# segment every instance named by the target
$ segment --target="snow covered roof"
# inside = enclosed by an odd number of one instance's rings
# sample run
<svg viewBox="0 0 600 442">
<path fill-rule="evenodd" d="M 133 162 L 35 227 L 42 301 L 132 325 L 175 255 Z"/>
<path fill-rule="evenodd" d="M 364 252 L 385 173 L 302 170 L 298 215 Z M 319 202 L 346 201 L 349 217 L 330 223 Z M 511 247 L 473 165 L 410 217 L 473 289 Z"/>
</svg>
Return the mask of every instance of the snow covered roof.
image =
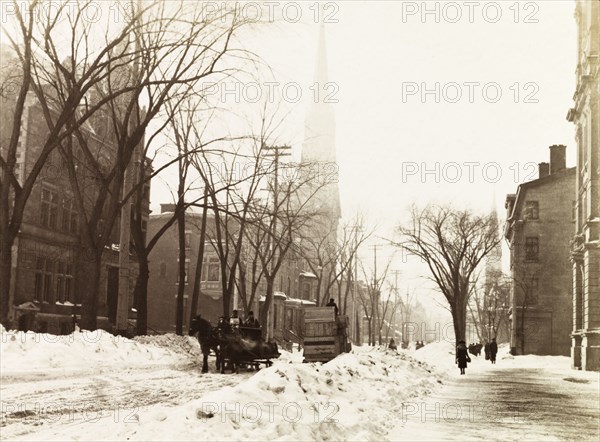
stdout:
<svg viewBox="0 0 600 442">
<path fill-rule="evenodd" d="M 302 305 L 316 305 L 316 303 L 312 301 L 296 298 L 289 298 L 284 302 L 288 303 Z"/>
<path fill-rule="evenodd" d="M 17 306 L 16 309 L 23 310 L 39 311 L 40 309 L 34 302 L 28 301 Z"/>
<path fill-rule="evenodd" d="M 301 272 L 300 275 L 301 276 L 309 278 L 317 278 L 317 275 L 313 274 L 315 273 L 310 272 L 306 271 L 308 272 Z"/>
<path fill-rule="evenodd" d="M 275 291 L 273 295 L 274 299 L 277 298 L 287 300 L 288 298 L 286 294 L 285 296 L 285 293 L 279 291 Z M 259 299 L 259 302 L 264 302 L 266 301 L 266 297 L 265 295 L 261 295 Z"/>
</svg>

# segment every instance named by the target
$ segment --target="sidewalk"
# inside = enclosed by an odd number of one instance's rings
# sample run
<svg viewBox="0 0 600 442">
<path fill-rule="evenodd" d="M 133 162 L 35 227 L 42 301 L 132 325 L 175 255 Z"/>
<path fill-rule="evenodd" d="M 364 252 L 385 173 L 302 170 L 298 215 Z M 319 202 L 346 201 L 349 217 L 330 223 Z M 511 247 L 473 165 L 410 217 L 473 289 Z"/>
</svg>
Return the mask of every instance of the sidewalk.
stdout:
<svg viewBox="0 0 600 442">
<path fill-rule="evenodd" d="M 481 359 L 468 366 L 466 376 L 451 376 L 434 396 L 404 404 L 400 423 L 388 435 L 389 440 L 438 440 L 442 441 L 465 440 L 560 440 L 595 441 L 600 440 L 600 410 L 599 373 L 594 373 L 562 370 L 554 368 L 524 367 L 514 367 L 499 360 L 497 366 Z"/>
</svg>

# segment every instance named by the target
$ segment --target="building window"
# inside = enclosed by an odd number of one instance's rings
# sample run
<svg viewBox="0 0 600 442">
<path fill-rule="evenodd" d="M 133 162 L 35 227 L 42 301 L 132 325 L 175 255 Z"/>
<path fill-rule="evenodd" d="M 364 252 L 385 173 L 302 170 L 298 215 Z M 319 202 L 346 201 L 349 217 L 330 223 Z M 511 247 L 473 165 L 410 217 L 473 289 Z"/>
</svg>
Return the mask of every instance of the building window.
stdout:
<svg viewBox="0 0 600 442">
<path fill-rule="evenodd" d="M 64 284 L 64 297 L 65 301 L 69 301 L 75 304 L 76 300 L 74 299 L 73 284 L 73 267 L 71 263 L 66 263 L 65 267 Z"/>
<path fill-rule="evenodd" d="M 69 233 L 76 234 L 78 231 L 78 213 L 76 209 L 75 204 L 73 200 L 67 199 L 63 200 L 62 215 L 62 231 Z"/>
<path fill-rule="evenodd" d="M 55 283 L 56 289 L 55 294 L 57 301 L 63 303 L 67 301 L 72 301 L 71 297 L 72 295 L 72 281 L 73 277 L 72 272 L 72 264 L 67 263 L 60 261 L 56 263 L 56 276 L 55 274 L 56 285 Z"/>
<path fill-rule="evenodd" d="M 206 282 L 220 282 L 220 262 L 218 258 L 214 256 L 206 257 L 205 255 L 203 263 L 202 276 L 202 280 Z"/>
<path fill-rule="evenodd" d="M 58 213 L 58 194 L 55 192 L 46 189 L 42 189 L 41 198 L 41 208 L 40 212 L 41 216 L 41 225 L 48 228 L 54 229 L 57 227 Z"/>
<path fill-rule="evenodd" d="M 572 202 L 572 221 L 576 221 L 577 217 L 577 202 L 578 201 L 574 200 Z"/>
<path fill-rule="evenodd" d="M 160 265 L 160 277 L 166 277 L 166 269 L 167 267 L 165 262 L 161 262 Z"/>
<path fill-rule="evenodd" d="M 66 300 L 64 297 L 64 277 L 65 267 L 64 262 L 60 261 L 56 263 L 57 267 L 56 276 L 55 281 L 56 279 L 56 290 L 55 290 L 57 301 L 62 303 Z"/>
<path fill-rule="evenodd" d="M 525 217 L 526 219 L 535 220 L 539 219 L 539 202 L 537 201 L 527 201 L 525 205 Z"/>
<path fill-rule="evenodd" d="M 190 249 L 191 245 L 191 232 L 187 231 L 186 233 L 185 231 L 185 245 L 186 249 Z"/>
<path fill-rule="evenodd" d="M 539 239 L 536 237 L 526 237 L 525 248 L 525 259 L 528 261 L 537 261 L 539 257 Z"/>
<path fill-rule="evenodd" d="M 52 261 L 44 258 L 37 258 L 36 262 L 35 279 L 35 300 L 43 302 L 52 302 L 52 275 L 53 271 L 52 266 Z"/>
</svg>

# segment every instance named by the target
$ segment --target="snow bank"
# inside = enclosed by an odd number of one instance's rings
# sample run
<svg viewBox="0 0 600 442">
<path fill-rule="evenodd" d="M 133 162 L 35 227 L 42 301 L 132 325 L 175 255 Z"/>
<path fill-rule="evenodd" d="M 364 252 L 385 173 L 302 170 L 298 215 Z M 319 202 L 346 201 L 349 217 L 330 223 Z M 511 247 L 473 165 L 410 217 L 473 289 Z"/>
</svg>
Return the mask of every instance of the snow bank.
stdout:
<svg viewBox="0 0 600 442">
<path fill-rule="evenodd" d="M 161 365 L 174 365 L 189 364 L 200 360 L 200 351 L 197 341 L 190 337 L 184 337 L 171 334 L 159 336 L 146 336 L 129 339 L 113 335 L 102 330 L 91 332 L 84 331 L 61 336 L 39 333 L 0 330 L 0 368 L 3 376 L 39 374 L 53 372 L 68 372 L 92 370 L 96 373 L 103 368 L 109 369 L 132 368 Z"/>
<path fill-rule="evenodd" d="M 442 381 L 429 365 L 413 358 L 407 352 L 383 351 L 371 348 L 359 348 L 348 354 L 344 354 L 325 364 L 315 363 L 305 364 L 294 362 L 297 355 L 282 352 L 282 357 L 269 368 L 263 369 L 246 381 L 234 386 L 218 389 L 185 404 L 174 407 L 158 405 L 137 413 L 119 422 L 101 420 L 84 424 L 86 433 L 98 440 L 183 440 L 378 440 L 389 432 L 400 415 L 403 401 L 431 393 Z M 76 439 L 82 428 L 71 433 L 63 427 L 60 435 L 63 440 Z M 53 435 L 38 433 L 34 437 L 53 439 Z M 231 375 L 209 374 L 208 377 L 237 376 Z"/>
<path fill-rule="evenodd" d="M 414 356 L 418 359 L 432 365 L 445 372 L 452 372 L 457 371 L 455 363 L 455 353 L 454 344 L 446 341 L 435 342 L 430 343 L 419 349 L 414 352 Z"/>
</svg>

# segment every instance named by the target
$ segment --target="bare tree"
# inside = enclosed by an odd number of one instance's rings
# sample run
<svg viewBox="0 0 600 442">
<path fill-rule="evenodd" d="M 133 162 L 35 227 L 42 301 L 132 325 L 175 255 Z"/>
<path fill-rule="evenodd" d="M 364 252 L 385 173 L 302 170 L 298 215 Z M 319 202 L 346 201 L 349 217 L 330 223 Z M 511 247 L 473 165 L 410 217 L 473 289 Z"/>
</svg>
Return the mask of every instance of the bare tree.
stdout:
<svg viewBox="0 0 600 442">
<path fill-rule="evenodd" d="M 474 273 L 482 261 L 497 245 L 500 241 L 497 234 L 497 221 L 491 216 L 477 216 L 466 210 L 459 211 L 447 207 L 428 206 L 422 210 L 412 207 L 410 225 L 398 227 L 398 232 L 402 239 L 395 244 L 421 259 L 428 267 L 431 274 L 430 278 L 440 289 L 449 305 L 453 320 L 456 341 L 466 339 L 466 328 L 467 308 L 472 280 Z"/>
<path fill-rule="evenodd" d="M 507 308 L 510 301 L 510 280 L 500 271 L 487 272 L 485 283 L 483 285 L 476 282 L 472 285 L 472 292 L 468 306 L 472 321 L 475 327 L 479 342 L 490 342 L 492 338 L 497 338 L 500 328 L 506 326 L 508 322 L 508 312 Z"/>
<path fill-rule="evenodd" d="M 4 60 L 3 53 L 2 107 L 11 113 L 2 112 L 2 148 L 0 152 L 0 164 L 2 171 L 0 180 L 0 322 L 7 324 L 9 315 L 12 257 L 11 250 L 22 223 L 25 207 L 35 185 L 51 154 L 60 144 L 73 135 L 75 128 L 86 123 L 108 100 L 101 100 L 93 106 L 82 107 L 83 100 L 99 81 L 104 81 L 114 64 L 119 64 L 119 59 L 112 57 L 113 64 L 109 63 L 110 54 L 129 37 L 138 25 L 136 17 L 129 17 L 99 51 L 87 44 L 92 23 L 84 19 L 81 13 L 91 2 L 79 2 L 67 25 L 59 25 L 66 11 L 67 3 L 56 4 L 56 8 L 44 8 L 43 2 L 34 0 L 25 4 L 13 0 L 15 26 L 12 30 L 9 26 L 10 20 L 2 21 L 2 34 L 10 43 L 14 60 Z M 36 135 L 39 146 L 29 151 L 27 167 L 17 167 L 17 152 L 23 130 L 25 110 L 34 109 L 46 123 L 48 127 L 36 127 Z M 110 99 L 114 99 L 128 90 L 114 89 Z M 70 52 L 58 52 L 56 41 L 62 41 L 60 47 L 69 48 Z M 3 75 L 8 67 L 14 73 L 8 78 Z"/>
<path fill-rule="evenodd" d="M 216 65 L 228 51 L 231 37 L 241 24 L 235 16 L 230 17 L 228 13 L 207 15 L 201 6 L 190 8 L 189 4 L 160 3 L 152 10 L 140 11 L 133 15 L 139 28 L 133 34 L 133 42 L 123 39 L 122 43 L 107 53 L 108 74 L 95 84 L 88 106 L 98 106 L 113 135 L 106 131 L 104 141 L 97 139 L 73 117 L 68 122 L 76 138 L 76 145 L 70 137 L 59 148 L 68 166 L 69 177 L 82 220 L 81 253 L 90 259 L 79 261 L 81 273 L 89 274 L 89 278 L 81 279 L 79 290 L 82 294 L 82 328 L 95 329 L 99 279 L 102 257 L 105 247 L 111 244 L 113 227 L 123 205 L 128 204 L 135 190 L 121 198 L 121 193 L 128 167 L 144 139 L 148 126 L 169 103 L 178 102 L 200 81 L 220 72 Z M 62 77 L 77 77 L 79 64 L 73 61 L 67 70 L 54 56 L 54 67 L 62 76 L 57 75 L 54 85 L 60 99 L 65 104 L 73 82 L 59 81 Z M 83 163 L 74 161 L 79 151 L 83 153 L 84 163 L 95 183 L 94 191 L 84 188 L 75 168 Z M 79 44 L 86 41 L 73 27 L 72 34 Z M 105 154 L 97 155 L 99 145 L 103 147 Z M 115 97 L 115 90 L 127 91 Z M 173 115 L 163 114 L 167 121 Z M 146 102 L 143 110 L 139 102 Z M 179 18 L 186 13 L 188 18 Z"/>
<path fill-rule="evenodd" d="M 392 260 L 390 257 L 386 263 L 382 272 L 378 275 L 376 267 L 373 270 L 373 274 L 369 275 L 363 264 L 361 263 L 362 272 L 366 282 L 364 290 L 359 291 L 359 298 L 364 310 L 367 321 L 368 327 L 369 345 L 376 345 L 375 333 L 377 332 L 377 342 L 382 343 L 382 336 L 381 332 L 383 327 L 383 318 L 385 314 L 382 310 L 382 300 L 381 295 Z"/>
<path fill-rule="evenodd" d="M 297 173 L 278 177 L 279 169 L 276 163 L 272 179 L 268 181 L 268 187 L 272 200 L 256 206 L 254 212 L 254 223 L 258 228 L 257 235 L 247 235 L 249 243 L 256 251 L 260 260 L 260 265 L 266 285 L 266 292 L 265 301 L 260 310 L 259 319 L 264 333 L 268 333 L 267 320 L 274 293 L 275 279 L 294 243 L 294 239 L 310 228 L 312 221 L 322 213 L 311 208 L 312 201 L 324 184 L 316 185 L 303 170 L 309 166 L 303 165 L 297 166 Z"/>
<path fill-rule="evenodd" d="M 515 275 L 512 280 L 515 301 L 513 305 L 516 310 L 513 310 L 513 327 L 515 327 L 514 320 L 518 320 L 518 327 L 516 327 L 516 338 L 519 346 L 516 350 L 518 354 L 525 354 L 526 350 L 527 338 L 536 331 L 527 326 L 527 311 L 530 306 L 537 304 L 538 275 L 539 271 L 536 265 L 532 265 L 524 264 L 519 274 Z"/>
</svg>

